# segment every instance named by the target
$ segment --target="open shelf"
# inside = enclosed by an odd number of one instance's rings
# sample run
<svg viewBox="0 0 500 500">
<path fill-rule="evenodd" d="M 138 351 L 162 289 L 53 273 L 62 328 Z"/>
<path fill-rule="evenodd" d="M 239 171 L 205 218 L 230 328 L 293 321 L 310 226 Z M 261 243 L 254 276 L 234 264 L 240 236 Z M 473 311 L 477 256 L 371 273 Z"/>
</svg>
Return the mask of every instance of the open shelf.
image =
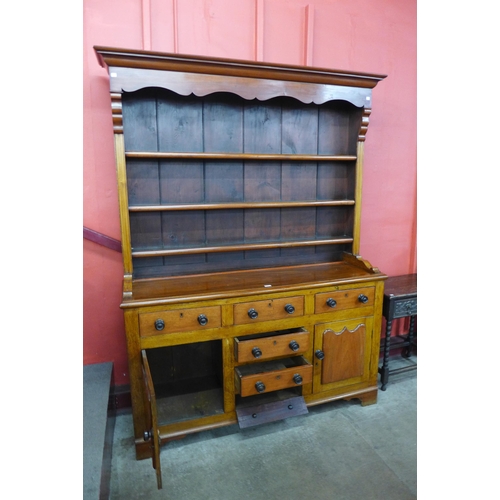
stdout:
<svg viewBox="0 0 500 500">
<path fill-rule="evenodd" d="M 124 157 L 132 159 L 158 159 L 205 160 L 233 160 L 256 161 L 325 161 L 353 161 L 358 158 L 354 155 L 311 155 L 289 154 L 267 154 L 245 153 L 215 153 L 173 152 L 136 152 L 126 151 Z"/>
<path fill-rule="evenodd" d="M 169 211 L 200 210 L 221 210 L 230 209 L 273 208 L 315 207 L 351 206 L 355 204 L 355 200 L 337 200 L 333 201 L 307 201 L 285 202 L 247 202 L 233 203 L 191 204 L 149 205 L 143 205 L 129 206 L 129 212 L 146 212 Z"/>
<path fill-rule="evenodd" d="M 337 239 L 319 240 L 309 240 L 254 244 L 224 245 L 212 247 L 204 246 L 206 247 L 190 248 L 186 247 L 178 249 L 166 249 L 156 250 L 132 251 L 132 256 L 141 258 L 174 255 L 185 255 L 205 253 L 232 252 L 239 251 L 258 250 L 284 248 L 304 247 L 326 245 L 339 245 L 353 242 L 353 238 L 335 238 Z"/>
</svg>

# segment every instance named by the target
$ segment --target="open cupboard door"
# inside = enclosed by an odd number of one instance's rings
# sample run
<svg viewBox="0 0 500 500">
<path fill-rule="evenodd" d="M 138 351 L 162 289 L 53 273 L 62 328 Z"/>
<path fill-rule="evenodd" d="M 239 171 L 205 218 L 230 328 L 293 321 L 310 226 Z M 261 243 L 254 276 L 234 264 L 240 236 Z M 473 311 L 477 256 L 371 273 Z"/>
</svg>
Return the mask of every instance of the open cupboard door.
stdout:
<svg viewBox="0 0 500 500">
<path fill-rule="evenodd" d="M 153 467 L 156 471 L 157 483 L 158 489 L 162 489 L 162 479 L 160 457 L 160 436 L 157 419 L 157 415 L 156 398 L 152 379 L 148 361 L 146 351 L 142 349 L 141 353 L 142 357 L 142 370 L 143 392 L 145 400 L 143 405 L 146 409 L 146 418 L 148 429 L 144 434 L 144 440 L 150 442 Z"/>
</svg>

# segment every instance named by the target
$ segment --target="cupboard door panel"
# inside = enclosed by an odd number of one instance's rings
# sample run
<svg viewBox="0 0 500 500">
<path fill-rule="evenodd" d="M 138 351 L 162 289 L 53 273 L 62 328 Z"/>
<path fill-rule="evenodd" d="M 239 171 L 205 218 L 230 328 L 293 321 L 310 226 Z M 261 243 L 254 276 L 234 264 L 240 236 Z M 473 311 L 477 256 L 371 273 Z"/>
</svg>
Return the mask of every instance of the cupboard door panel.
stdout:
<svg viewBox="0 0 500 500">
<path fill-rule="evenodd" d="M 344 387 L 368 383 L 370 374 L 370 361 L 373 332 L 373 317 L 363 317 L 365 318 L 353 319 L 315 325 L 314 349 L 316 354 L 314 361 L 314 392 L 334 390 L 340 390 Z M 324 354 L 323 358 L 318 357 L 318 352 Z"/>
<path fill-rule="evenodd" d="M 144 399 L 144 407 L 146 415 L 146 423 L 148 427 L 145 431 L 145 438 L 147 437 L 150 443 L 153 469 L 155 469 L 158 489 L 162 489 L 162 478 L 160 456 L 160 449 L 161 443 L 157 415 L 157 410 L 156 397 L 153 382 L 146 353 L 143 349 L 141 352 L 142 364 L 142 388 Z"/>
<path fill-rule="evenodd" d="M 328 358 L 328 363 L 323 363 L 322 370 L 322 383 L 327 384 L 362 376 L 364 372 L 364 352 L 365 346 L 366 328 L 364 324 L 359 324 L 352 330 L 346 327 L 342 328 L 340 331 L 328 329 L 323 332 L 323 350 Z"/>
</svg>

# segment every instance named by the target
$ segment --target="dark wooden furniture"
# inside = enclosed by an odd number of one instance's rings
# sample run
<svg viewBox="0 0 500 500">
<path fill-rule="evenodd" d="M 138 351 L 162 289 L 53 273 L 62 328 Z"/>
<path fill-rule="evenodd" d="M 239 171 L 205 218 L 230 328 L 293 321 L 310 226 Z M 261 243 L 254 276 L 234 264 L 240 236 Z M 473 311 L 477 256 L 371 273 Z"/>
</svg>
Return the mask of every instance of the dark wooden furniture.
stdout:
<svg viewBox="0 0 500 500">
<path fill-rule="evenodd" d="M 389 375 L 414 370 L 417 368 L 417 364 L 412 362 L 406 366 L 389 370 L 389 356 L 391 351 L 397 349 L 403 349 L 402 356 L 409 360 L 414 342 L 414 334 L 415 318 L 417 314 L 417 274 L 411 274 L 391 277 L 386 280 L 383 303 L 383 315 L 386 319 L 386 330 L 383 351 L 383 363 L 379 370 L 381 377 L 381 389 L 386 391 Z M 399 335 L 391 338 L 392 322 L 395 319 L 410 317 L 409 333 L 404 336 Z"/>
<path fill-rule="evenodd" d="M 303 67 L 96 47 L 98 59 L 109 75 L 119 194 L 124 269 L 123 300 L 131 382 L 132 405 L 137 459 L 151 457 L 161 487 L 160 444 L 190 433 L 236 423 L 243 427 L 305 412 L 308 406 L 340 399 L 359 398 L 364 405 L 376 402 L 383 288 L 386 276 L 358 255 L 364 144 L 371 108 L 372 89 L 384 76 Z"/>
</svg>

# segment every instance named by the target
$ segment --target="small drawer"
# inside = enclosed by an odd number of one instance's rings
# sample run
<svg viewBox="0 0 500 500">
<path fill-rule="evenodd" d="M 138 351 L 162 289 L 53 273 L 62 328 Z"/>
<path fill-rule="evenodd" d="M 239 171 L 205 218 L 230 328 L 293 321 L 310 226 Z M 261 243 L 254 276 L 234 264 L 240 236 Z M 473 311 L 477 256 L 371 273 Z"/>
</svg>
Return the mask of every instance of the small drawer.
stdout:
<svg viewBox="0 0 500 500">
<path fill-rule="evenodd" d="M 342 290 L 316 294 L 315 299 L 315 312 L 320 313 L 331 312 L 339 310 L 350 309 L 369 306 L 373 307 L 374 303 L 375 287 L 366 287 L 364 288 Z"/>
<path fill-rule="evenodd" d="M 266 393 L 288 388 L 304 385 L 312 382 L 312 373 L 313 367 L 301 356 L 289 358 L 241 366 L 235 368 L 235 375 L 236 391 L 243 397 Z"/>
<path fill-rule="evenodd" d="M 238 362 L 244 362 L 259 361 L 282 356 L 289 356 L 306 352 L 309 348 L 310 335 L 308 331 L 302 328 L 298 328 L 276 332 L 272 332 L 264 334 L 245 336 L 234 339 L 235 349 L 235 357 Z"/>
<path fill-rule="evenodd" d="M 219 306 L 210 306 L 212 307 L 185 309 L 140 314 L 139 318 L 140 332 L 140 336 L 149 336 L 168 333 L 173 333 L 212 328 L 216 328 L 221 326 L 221 310 Z"/>
<path fill-rule="evenodd" d="M 394 304 L 394 308 L 393 319 L 395 319 L 409 316 L 413 316 L 417 315 L 417 298 L 402 300 L 395 300 Z"/>
<path fill-rule="evenodd" d="M 234 305 L 234 324 L 245 324 L 255 322 L 283 319 L 298 316 L 304 315 L 304 296 L 294 296 L 296 297 L 281 298 L 242 303 Z"/>
<path fill-rule="evenodd" d="M 278 400 L 253 406 L 236 409 L 237 418 L 240 429 L 242 429 L 272 422 L 294 416 L 308 414 L 308 409 L 305 400 L 301 395 L 283 400 Z"/>
</svg>

